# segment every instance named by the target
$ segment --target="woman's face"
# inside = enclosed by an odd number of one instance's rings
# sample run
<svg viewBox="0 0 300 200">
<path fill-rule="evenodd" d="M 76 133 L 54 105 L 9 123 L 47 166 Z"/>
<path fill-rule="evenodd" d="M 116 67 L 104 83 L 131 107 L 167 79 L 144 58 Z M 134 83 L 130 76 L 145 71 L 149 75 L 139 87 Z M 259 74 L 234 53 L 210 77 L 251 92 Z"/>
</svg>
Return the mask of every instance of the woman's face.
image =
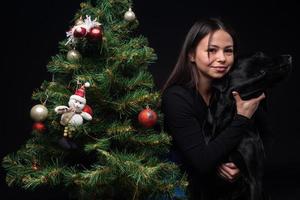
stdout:
<svg viewBox="0 0 300 200">
<path fill-rule="evenodd" d="M 198 44 L 195 50 L 190 56 L 190 61 L 196 64 L 200 75 L 200 77 L 205 77 L 209 79 L 215 79 L 223 77 L 230 69 L 232 67 L 234 60 L 233 43 L 233 39 L 228 33 L 223 30 L 219 30 L 211 34 L 206 35 Z"/>
</svg>

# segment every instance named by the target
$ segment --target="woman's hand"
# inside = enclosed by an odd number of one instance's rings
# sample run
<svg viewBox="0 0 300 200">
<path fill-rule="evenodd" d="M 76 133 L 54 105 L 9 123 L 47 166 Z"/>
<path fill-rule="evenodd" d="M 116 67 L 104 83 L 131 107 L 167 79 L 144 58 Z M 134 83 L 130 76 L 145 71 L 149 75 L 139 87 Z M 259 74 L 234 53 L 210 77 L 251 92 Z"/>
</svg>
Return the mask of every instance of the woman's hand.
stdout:
<svg viewBox="0 0 300 200">
<path fill-rule="evenodd" d="M 232 93 L 236 102 L 237 111 L 237 115 L 238 114 L 242 115 L 248 118 L 251 118 L 253 114 L 254 114 L 259 105 L 260 101 L 265 98 L 265 94 L 264 93 L 259 96 L 255 98 L 253 98 L 249 100 L 242 100 L 238 92 L 234 91 Z"/>
<path fill-rule="evenodd" d="M 240 171 L 233 162 L 228 162 L 230 163 L 224 163 L 218 167 L 218 175 L 224 179 L 232 183 L 233 182 L 240 176 Z"/>
</svg>

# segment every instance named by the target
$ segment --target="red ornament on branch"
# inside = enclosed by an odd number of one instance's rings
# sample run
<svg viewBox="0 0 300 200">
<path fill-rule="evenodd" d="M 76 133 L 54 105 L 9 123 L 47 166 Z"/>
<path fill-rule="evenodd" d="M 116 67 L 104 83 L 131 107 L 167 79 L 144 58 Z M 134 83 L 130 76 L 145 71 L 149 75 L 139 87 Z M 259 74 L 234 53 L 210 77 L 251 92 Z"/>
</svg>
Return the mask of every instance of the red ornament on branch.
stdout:
<svg viewBox="0 0 300 200">
<path fill-rule="evenodd" d="M 94 40 L 102 42 L 103 33 L 103 29 L 102 24 L 97 21 L 97 19 L 92 20 L 90 16 L 87 15 L 85 19 L 83 20 L 82 18 L 78 19 L 73 27 L 67 32 L 66 32 L 68 39 L 68 41 L 64 44 L 66 45 L 70 43 L 75 44 L 77 43 L 79 39 L 84 38 L 86 38 L 92 41 Z"/>
<path fill-rule="evenodd" d="M 138 116 L 139 123 L 141 124 L 145 127 L 149 128 L 156 124 L 157 120 L 157 114 L 147 106 L 147 108 L 140 112 Z"/>
<path fill-rule="evenodd" d="M 45 125 L 41 122 L 37 122 L 35 123 L 34 123 L 32 128 L 34 129 L 32 130 L 39 132 L 39 133 L 43 133 L 46 129 Z"/>
<path fill-rule="evenodd" d="M 91 40 L 100 40 L 100 41 L 102 40 L 103 32 L 101 27 L 95 27 L 91 28 L 89 32 L 87 34 L 87 38 L 89 38 Z"/>
<path fill-rule="evenodd" d="M 83 37 L 87 34 L 87 30 L 83 27 L 77 27 L 74 31 L 73 36 L 74 34 L 74 37 L 78 38 Z"/>
</svg>

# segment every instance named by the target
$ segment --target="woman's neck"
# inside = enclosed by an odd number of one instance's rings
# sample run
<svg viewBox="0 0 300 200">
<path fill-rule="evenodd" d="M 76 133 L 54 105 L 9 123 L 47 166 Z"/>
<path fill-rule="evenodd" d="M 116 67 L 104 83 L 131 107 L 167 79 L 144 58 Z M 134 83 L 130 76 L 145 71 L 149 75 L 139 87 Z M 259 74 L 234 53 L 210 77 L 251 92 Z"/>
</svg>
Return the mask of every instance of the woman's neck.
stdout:
<svg viewBox="0 0 300 200">
<path fill-rule="evenodd" d="M 212 80 L 202 76 L 200 79 L 200 81 L 198 87 L 199 92 L 203 98 L 207 106 L 208 105 L 209 105 L 210 98 L 212 93 L 212 89 L 211 84 L 212 84 Z"/>
</svg>

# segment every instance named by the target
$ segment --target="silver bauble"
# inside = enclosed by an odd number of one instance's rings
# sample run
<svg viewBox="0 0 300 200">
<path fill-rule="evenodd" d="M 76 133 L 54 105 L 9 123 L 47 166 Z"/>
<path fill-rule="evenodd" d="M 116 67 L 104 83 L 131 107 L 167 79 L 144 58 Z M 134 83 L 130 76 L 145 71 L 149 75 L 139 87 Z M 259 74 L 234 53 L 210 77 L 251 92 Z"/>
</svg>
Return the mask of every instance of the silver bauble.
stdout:
<svg viewBox="0 0 300 200">
<path fill-rule="evenodd" d="M 129 10 L 124 14 L 124 18 L 125 20 L 130 22 L 135 20 L 136 18 L 135 14 L 130 7 Z"/>
<path fill-rule="evenodd" d="M 39 122 L 43 121 L 47 118 L 48 114 L 48 110 L 44 105 L 40 104 L 33 106 L 30 112 L 30 115 L 33 120 L 37 122 Z"/>
<path fill-rule="evenodd" d="M 71 62 L 77 62 L 81 59 L 81 55 L 77 50 L 74 49 L 70 50 L 67 54 L 67 60 Z"/>
</svg>

